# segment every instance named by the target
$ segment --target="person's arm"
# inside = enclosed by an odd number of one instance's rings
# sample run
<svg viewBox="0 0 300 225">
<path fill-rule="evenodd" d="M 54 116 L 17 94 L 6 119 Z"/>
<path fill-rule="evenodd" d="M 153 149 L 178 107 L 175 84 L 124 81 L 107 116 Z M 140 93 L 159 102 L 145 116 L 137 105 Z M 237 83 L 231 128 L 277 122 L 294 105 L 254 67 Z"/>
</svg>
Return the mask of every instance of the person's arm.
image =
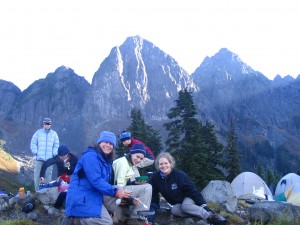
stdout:
<svg viewBox="0 0 300 225">
<path fill-rule="evenodd" d="M 31 151 L 33 155 L 36 155 L 37 153 L 37 133 L 36 131 L 32 137 L 30 145 Z"/>
<path fill-rule="evenodd" d="M 159 190 L 156 184 L 155 183 L 155 179 L 153 175 L 152 177 L 149 181 L 149 182 L 152 186 L 152 195 L 150 207 L 150 211 L 156 211 L 160 209 L 160 205 Z M 153 225 L 154 223 L 155 217 L 155 213 L 154 215 L 148 217 L 149 223 L 150 221 Z"/>
<path fill-rule="evenodd" d="M 96 153 L 96 151 L 92 151 L 94 152 L 89 152 L 84 155 L 81 162 L 83 167 L 84 173 L 86 178 L 94 188 L 102 194 L 114 197 L 114 196 L 118 195 L 118 190 L 110 184 L 109 183 L 106 179 L 102 177 L 103 171 L 104 170 L 106 170 L 103 165 L 99 158 L 99 153 Z"/>
<path fill-rule="evenodd" d="M 53 148 L 52 152 L 53 156 L 56 156 L 58 154 L 59 142 L 59 138 L 56 132 L 55 131 L 54 138 Z"/>
<path fill-rule="evenodd" d="M 113 167 L 115 179 L 115 185 L 122 186 L 126 186 L 128 181 L 127 174 L 128 167 L 127 158 L 126 160 L 124 155 L 122 158 L 118 159 L 117 160 L 113 162 Z"/>
<path fill-rule="evenodd" d="M 48 167 L 56 163 L 58 155 L 57 157 L 54 157 L 49 159 L 45 162 L 43 164 L 41 168 L 40 174 L 40 178 L 44 178 L 45 174 L 46 171 Z"/>
<path fill-rule="evenodd" d="M 68 170 L 67 169 L 67 174 L 70 175 L 73 173 L 75 168 L 78 161 L 78 159 L 75 155 L 71 154 L 71 158 L 69 162 L 70 164 L 70 166 Z"/>
<path fill-rule="evenodd" d="M 158 180 L 159 178 L 157 174 L 159 172 L 155 172 L 152 176 L 149 181 L 149 183 L 152 187 L 152 194 L 151 203 L 159 204 L 160 203 L 160 199 L 159 195 L 160 191 L 160 187 L 159 186 L 160 180 Z"/>
</svg>

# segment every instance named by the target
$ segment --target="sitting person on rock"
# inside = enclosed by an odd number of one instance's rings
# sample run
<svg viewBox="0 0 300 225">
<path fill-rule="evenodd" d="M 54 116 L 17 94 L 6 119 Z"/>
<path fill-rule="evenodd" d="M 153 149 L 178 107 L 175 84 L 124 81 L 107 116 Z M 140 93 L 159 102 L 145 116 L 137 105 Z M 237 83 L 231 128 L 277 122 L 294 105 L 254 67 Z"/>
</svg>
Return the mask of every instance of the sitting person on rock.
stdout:
<svg viewBox="0 0 300 225">
<path fill-rule="evenodd" d="M 69 148 L 65 145 L 60 145 L 58 149 L 58 154 L 52 158 L 49 159 L 45 162 L 43 164 L 41 168 L 40 175 L 40 182 L 42 185 L 45 181 L 44 177 L 46 171 L 48 167 L 53 165 L 56 164 L 57 168 L 57 175 L 58 179 L 64 180 L 65 182 L 70 183 L 70 177 L 74 170 L 76 166 L 78 159 L 74 154 L 70 153 L 70 152 Z"/>
<path fill-rule="evenodd" d="M 152 186 L 144 181 L 136 181 L 133 166 L 139 164 L 144 158 L 146 154 L 145 148 L 143 144 L 136 144 L 132 146 L 132 147 L 129 153 L 124 156 L 117 159 L 113 161 L 114 179 L 114 184 L 118 186 L 123 188 L 123 190 L 127 190 L 131 192 L 131 197 L 132 201 L 133 209 L 129 216 L 130 217 L 127 222 L 132 221 L 138 220 L 139 216 L 137 213 L 139 211 L 149 210 L 150 206 L 152 190 Z"/>
<path fill-rule="evenodd" d="M 72 175 L 67 194 L 65 211 L 66 215 L 61 222 L 61 225 L 64 225 L 71 221 L 75 224 L 87 224 L 91 225 L 94 224 L 113 225 L 113 220 L 112 215 L 117 207 L 115 203 L 117 199 L 128 198 L 131 196 L 130 192 L 122 189 L 119 189 L 111 184 L 113 173 L 112 165 L 113 157 L 113 151 L 116 145 L 116 138 L 115 134 L 109 131 L 102 131 L 96 143 L 93 147 L 88 147 L 83 153 L 78 162 Z"/>
<path fill-rule="evenodd" d="M 175 161 L 172 155 L 166 152 L 161 152 L 157 157 L 155 161 L 155 166 L 158 171 L 154 172 L 149 182 L 152 186 L 153 192 L 152 191 L 151 210 L 155 210 L 159 209 L 160 198 L 159 193 L 163 196 L 168 203 L 172 205 L 171 212 L 174 216 L 182 217 L 186 217 L 195 216 L 206 220 L 210 223 L 216 225 L 223 225 L 227 224 L 227 220 L 224 218 L 216 214 L 210 209 L 208 207 L 202 195 L 198 190 L 188 175 L 182 171 L 175 168 Z M 151 222 L 154 222 L 154 217 L 150 218 Z"/>
<path fill-rule="evenodd" d="M 40 175 L 40 184 L 44 184 L 45 182 L 45 178 L 44 180 L 45 173 L 48 167 L 54 165 L 52 164 L 56 164 L 57 168 L 58 185 L 62 184 L 59 182 L 63 181 L 67 183 L 70 183 L 70 177 L 72 174 L 75 168 L 78 161 L 78 159 L 74 154 L 70 153 L 70 152 L 69 148 L 65 145 L 60 145 L 58 149 L 58 155 L 54 156 L 54 157 L 49 159 L 45 162 L 43 164 L 41 168 Z M 65 191 L 61 191 L 58 196 L 54 205 L 55 208 L 60 208 L 64 204 L 66 197 L 67 192 Z"/>
</svg>

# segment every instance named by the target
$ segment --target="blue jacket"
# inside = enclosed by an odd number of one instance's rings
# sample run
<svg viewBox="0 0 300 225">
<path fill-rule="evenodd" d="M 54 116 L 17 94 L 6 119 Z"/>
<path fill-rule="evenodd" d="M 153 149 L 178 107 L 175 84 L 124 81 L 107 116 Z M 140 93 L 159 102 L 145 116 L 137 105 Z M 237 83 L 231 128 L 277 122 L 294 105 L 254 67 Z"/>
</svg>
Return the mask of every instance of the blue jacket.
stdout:
<svg viewBox="0 0 300 225">
<path fill-rule="evenodd" d="M 31 149 L 32 153 L 35 157 L 36 160 L 40 160 L 45 161 L 54 156 L 57 155 L 59 144 L 59 138 L 57 134 L 54 130 L 50 129 L 51 130 L 45 130 L 44 128 L 40 128 L 42 129 L 37 130 L 32 137 L 31 142 Z"/>
<path fill-rule="evenodd" d="M 163 176 L 163 174 L 159 171 L 155 172 L 151 178 L 149 182 L 152 186 L 153 193 L 152 194 L 152 199 L 151 203 L 159 204 L 159 192 L 165 198 L 167 202 L 173 205 L 182 203 L 185 197 L 188 197 L 194 200 L 195 204 L 199 206 L 206 203 L 203 197 L 187 174 L 180 170 L 176 169 L 172 169 L 171 173 L 167 176 Z"/>
<path fill-rule="evenodd" d="M 81 158 L 80 158 L 72 175 L 70 183 L 68 188 L 68 192 L 66 200 L 66 216 L 85 217 L 101 217 L 101 212 L 103 197 L 103 195 L 106 195 L 114 197 L 116 193 L 117 189 L 113 187 L 110 183 L 112 179 L 112 164 L 109 158 L 102 154 L 97 150 L 91 147 L 89 147 L 83 154 Z"/>
</svg>

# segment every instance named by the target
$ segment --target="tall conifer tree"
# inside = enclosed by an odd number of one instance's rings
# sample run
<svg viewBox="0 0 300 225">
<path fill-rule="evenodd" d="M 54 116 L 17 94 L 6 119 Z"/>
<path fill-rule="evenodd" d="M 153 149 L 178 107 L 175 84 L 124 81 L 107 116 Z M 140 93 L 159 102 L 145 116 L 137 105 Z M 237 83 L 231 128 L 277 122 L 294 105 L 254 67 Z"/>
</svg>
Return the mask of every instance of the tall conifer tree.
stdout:
<svg viewBox="0 0 300 225">
<path fill-rule="evenodd" d="M 237 135 L 235 131 L 233 119 L 231 117 L 230 122 L 230 126 L 229 131 L 227 137 L 227 144 L 226 151 L 228 155 L 228 158 L 227 165 L 225 166 L 228 171 L 227 179 L 230 183 L 241 171 L 240 164 L 240 158 L 238 154 L 237 144 L 236 143 L 237 139 Z"/>
<path fill-rule="evenodd" d="M 222 177 L 221 171 L 217 169 L 217 166 L 211 158 L 220 156 L 211 155 L 214 149 L 211 149 L 210 141 L 214 139 L 210 136 L 215 134 L 211 131 L 210 134 L 203 135 L 204 129 L 201 122 L 196 117 L 197 112 L 195 107 L 191 93 L 186 88 L 182 91 L 179 91 L 179 96 L 177 100 L 175 100 L 176 106 L 170 109 L 167 115 L 171 121 L 164 124 L 165 129 L 168 131 L 168 136 L 166 142 L 167 149 L 176 159 L 178 168 L 179 168 L 188 173 L 199 188 L 203 188 L 211 179 Z"/>
</svg>

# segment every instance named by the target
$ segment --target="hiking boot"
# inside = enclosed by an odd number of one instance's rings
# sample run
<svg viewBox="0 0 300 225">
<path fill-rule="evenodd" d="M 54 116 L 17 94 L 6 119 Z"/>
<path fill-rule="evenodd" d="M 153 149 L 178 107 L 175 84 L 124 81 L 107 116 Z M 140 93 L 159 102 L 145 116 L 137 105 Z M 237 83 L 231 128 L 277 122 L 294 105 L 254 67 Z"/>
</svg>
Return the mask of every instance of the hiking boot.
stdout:
<svg viewBox="0 0 300 225">
<path fill-rule="evenodd" d="M 145 223 L 145 221 L 141 219 L 133 218 L 129 219 L 128 219 L 126 224 L 129 225 L 144 225 Z"/>
<path fill-rule="evenodd" d="M 217 225 L 225 225 L 227 224 L 227 220 L 223 217 L 217 214 L 213 214 L 207 218 L 207 220 L 210 224 Z"/>
</svg>

